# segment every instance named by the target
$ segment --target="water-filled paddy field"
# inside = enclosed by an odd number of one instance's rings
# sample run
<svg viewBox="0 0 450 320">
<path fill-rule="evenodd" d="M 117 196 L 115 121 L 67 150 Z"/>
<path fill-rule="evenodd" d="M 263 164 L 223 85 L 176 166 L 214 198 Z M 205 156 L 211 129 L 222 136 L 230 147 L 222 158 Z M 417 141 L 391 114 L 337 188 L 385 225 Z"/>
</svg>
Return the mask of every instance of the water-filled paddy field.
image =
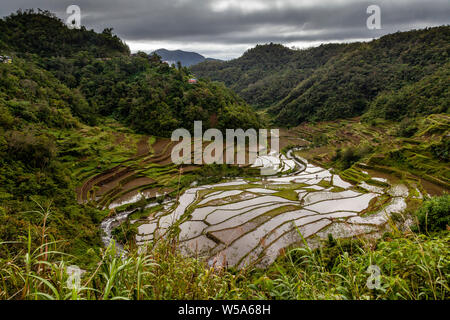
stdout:
<svg viewBox="0 0 450 320">
<path fill-rule="evenodd" d="M 170 153 L 174 145 L 169 139 L 157 138 L 142 138 L 135 156 L 108 169 L 91 174 L 78 190 L 78 198 L 81 203 L 89 202 L 96 206 L 110 211 L 110 216 L 100 225 L 104 232 L 103 241 L 107 246 L 113 238 L 113 229 L 121 224 L 130 220 L 137 228 L 136 244 L 143 246 L 169 234 L 177 236 L 179 247 L 184 254 L 204 258 L 212 265 L 243 267 L 250 264 L 265 268 L 289 247 L 301 245 L 305 242 L 312 247 L 318 246 L 331 235 L 335 238 L 366 237 L 380 237 L 396 218 L 412 205 L 417 204 L 427 194 L 443 193 L 437 185 L 415 178 L 410 174 L 405 178 L 362 165 L 354 166 L 350 173 L 359 177 L 349 176 L 348 170 L 339 175 L 331 169 L 325 169 L 300 157 L 304 152 L 291 149 L 285 155 L 271 154 L 260 157 L 254 162 L 254 167 L 269 167 L 269 176 L 224 180 L 219 183 L 207 185 L 194 185 L 180 193 L 176 192 L 181 170 L 170 162 Z M 280 145 L 287 148 L 292 145 L 307 144 L 298 134 L 292 134 L 287 139 L 284 135 Z M 183 167 L 184 174 L 198 170 L 199 166 Z M 162 205 L 155 201 L 163 199 Z M 133 214 L 143 209 L 137 216 Z"/>
<path fill-rule="evenodd" d="M 165 236 L 170 231 L 177 230 L 180 250 L 185 254 L 205 258 L 211 266 L 236 267 L 240 268 L 250 265 L 265 267 L 272 263 L 286 248 L 307 242 L 312 247 L 317 246 L 331 234 L 334 238 L 346 238 L 358 236 L 371 237 L 379 237 L 389 225 L 392 213 L 402 213 L 407 207 L 407 199 L 414 197 L 419 198 L 423 195 L 417 190 L 411 193 L 411 188 L 400 181 L 374 177 L 372 180 L 366 171 L 367 181 L 355 184 L 344 181 L 339 175 L 308 162 L 304 159 L 294 158 L 292 150 L 285 156 L 276 155 L 279 161 L 280 170 L 277 176 L 247 179 L 237 179 L 218 184 L 193 187 L 187 190 L 174 202 L 166 204 L 165 209 L 140 222 L 136 242 L 141 245 Z M 261 166 L 268 159 L 258 162 Z M 283 171 L 292 173 L 283 175 Z"/>
</svg>

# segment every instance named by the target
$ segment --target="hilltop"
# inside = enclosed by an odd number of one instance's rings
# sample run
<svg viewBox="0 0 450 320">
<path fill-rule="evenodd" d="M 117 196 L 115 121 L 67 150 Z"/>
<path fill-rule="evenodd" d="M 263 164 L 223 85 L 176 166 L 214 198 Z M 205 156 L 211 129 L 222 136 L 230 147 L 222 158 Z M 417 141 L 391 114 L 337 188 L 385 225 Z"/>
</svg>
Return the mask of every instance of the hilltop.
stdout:
<svg viewBox="0 0 450 320">
<path fill-rule="evenodd" d="M 127 45 L 113 33 L 111 28 L 105 30 L 101 33 L 97 33 L 92 30 L 87 30 L 84 26 L 79 29 L 70 29 L 59 19 L 52 12 L 40 10 L 36 12 L 32 9 L 24 11 L 20 10 L 16 13 L 6 17 L 0 20 L 0 50 L 5 50 L 22 55 L 27 54 L 35 54 L 40 57 L 73 57 L 81 52 L 97 58 L 129 55 L 129 49 Z"/>
<path fill-rule="evenodd" d="M 427 108 L 417 107 L 413 104 L 399 106 L 398 120 L 409 115 L 448 112 L 448 104 L 441 102 L 448 101 L 450 84 L 448 74 L 450 58 L 450 26 L 442 26 L 426 29 L 395 33 L 367 43 L 327 44 L 304 50 L 293 50 L 278 44 L 259 45 L 248 51 L 240 58 L 226 62 L 204 62 L 190 69 L 200 77 L 223 82 L 256 108 L 265 109 L 275 123 L 285 126 L 295 126 L 303 122 L 340 119 L 362 115 L 369 111 L 372 116 L 391 119 L 395 116 L 383 111 L 388 107 L 382 107 L 379 115 L 381 100 L 386 101 L 406 91 L 415 91 L 414 86 L 422 87 L 425 83 L 433 87 L 433 100 L 426 101 Z"/>
<path fill-rule="evenodd" d="M 70 30 L 50 12 L 28 10 L 0 20 L 0 55 L 12 56 L 12 63 L 0 63 L 0 299 L 301 299 L 449 299 L 450 153 L 448 29 L 444 27 L 391 35 L 370 43 L 326 45 L 306 50 L 292 50 L 276 44 L 255 47 L 239 59 L 228 62 L 209 61 L 192 68 L 169 66 L 157 55 L 140 52 L 131 55 L 128 47 L 109 28 L 100 33 L 84 29 Z M 170 159 L 175 143 L 168 138 L 174 128 L 192 129 L 193 120 L 203 120 L 203 128 L 259 128 L 265 118 L 288 127 L 304 121 L 347 117 L 343 120 L 304 122 L 301 126 L 280 129 L 280 154 L 267 157 L 284 164 L 276 176 L 262 176 L 258 167 L 217 165 L 175 165 Z M 379 266 L 382 286 L 376 290 L 367 285 L 372 267 Z M 81 288 L 69 286 L 69 269 L 82 268 Z M 228 85 L 204 79 L 190 83 L 194 71 L 206 77 L 219 77 Z M 241 270 L 226 263 L 233 260 L 246 263 Z M 259 266 L 265 250 L 272 259 Z M 255 113 L 251 105 L 262 109 Z"/>
<path fill-rule="evenodd" d="M 163 61 L 168 63 L 169 65 L 176 64 L 180 62 L 182 66 L 189 67 L 205 61 L 219 61 L 221 60 L 210 58 L 206 58 L 202 55 L 195 52 L 188 52 L 180 50 L 173 50 L 173 51 L 165 49 L 158 49 L 151 54 L 156 54 L 160 56 Z"/>
<path fill-rule="evenodd" d="M 192 75 L 187 68 L 173 68 L 162 62 L 158 56 L 141 53 L 131 55 L 128 47 L 109 28 L 100 33 L 84 29 L 71 30 L 52 14 L 45 11 L 35 12 L 30 10 L 18 12 L 0 21 L 0 54 L 13 56 L 13 64 L 0 64 L 0 241 L 13 241 L 26 236 L 30 226 L 34 244 L 41 220 L 39 214 L 30 213 L 39 204 L 52 207 L 52 214 L 48 223 L 48 232 L 56 239 L 71 239 L 64 243 L 66 252 L 76 253 L 79 259 L 90 260 L 84 253 L 88 248 L 101 246 L 101 234 L 97 226 L 108 213 L 77 202 L 75 190 L 87 175 L 101 172 L 117 166 L 136 154 L 158 152 L 146 145 L 151 136 L 168 137 L 174 129 L 183 127 L 191 130 L 194 120 L 203 120 L 204 128 L 260 127 L 260 119 L 243 100 L 221 84 L 203 80 L 193 85 L 187 81 Z M 156 176 L 165 178 L 164 183 L 170 185 L 172 176 L 164 176 L 157 171 Z M 9 246 L 9 252 L 17 252 L 20 244 Z M 1 251 L 0 257 L 6 255 L 7 251 Z"/>
</svg>

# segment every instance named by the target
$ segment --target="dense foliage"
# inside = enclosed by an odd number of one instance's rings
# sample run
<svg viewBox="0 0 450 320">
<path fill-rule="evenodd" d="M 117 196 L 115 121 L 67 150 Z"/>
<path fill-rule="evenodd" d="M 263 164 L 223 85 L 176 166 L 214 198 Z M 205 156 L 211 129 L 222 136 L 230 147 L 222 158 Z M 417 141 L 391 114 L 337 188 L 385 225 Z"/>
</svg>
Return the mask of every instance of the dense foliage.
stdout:
<svg viewBox="0 0 450 320">
<path fill-rule="evenodd" d="M 89 248 L 101 245 L 99 223 L 108 214 L 88 206 L 78 204 L 75 198 L 75 190 L 79 182 L 75 170 L 80 160 L 92 158 L 97 167 L 113 161 L 114 147 L 111 140 L 99 133 L 94 139 L 85 132 L 104 130 L 85 126 L 94 124 L 104 129 L 104 121 L 114 118 L 138 132 L 159 136 L 170 136 L 171 131 L 180 127 L 192 128 L 194 120 L 204 120 L 204 127 L 233 128 L 259 127 L 260 120 L 244 101 L 220 84 L 202 81 L 195 85 L 188 84 L 189 72 L 184 68 L 173 68 L 161 62 L 160 57 L 143 54 L 130 55 L 128 47 L 108 29 L 99 34 L 85 29 L 71 30 L 49 12 L 20 11 L 0 21 L 0 54 L 13 56 L 13 64 L 0 64 L 0 240 L 20 242 L 9 245 L 10 252 L 16 252 L 24 245 L 18 240 L 25 238 L 29 230 L 33 245 L 40 232 L 41 216 L 33 212 L 37 206 L 35 201 L 44 206 L 51 206 L 54 210 L 47 222 L 49 237 L 56 239 L 71 239 L 65 243 L 64 250 L 75 254 L 86 263 L 91 259 L 86 253 Z M 1 250 L 0 256 L 8 254 L 8 250 Z"/>
<path fill-rule="evenodd" d="M 432 232 L 436 232 L 444 230 L 448 230 L 450 227 L 450 195 L 447 194 L 443 196 L 430 199 L 424 202 L 421 208 L 417 212 L 417 216 L 419 223 L 418 227 L 421 231 L 425 233 Z"/>
<path fill-rule="evenodd" d="M 261 125 L 258 117 L 245 102 L 222 85 L 206 81 L 202 81 L 194 85 L 187 82 L 191 76 L 188 70 L 181 67 L 173 68 L 162 62 L 158 56 L 141 53 L 130 56 L 128 47 L 116 36 L 112 34 L 112 29 L 106 29 L 100 34 L 85 29 L 77 30 L 69 29 L 49 12 L 24 11 L 10 16 L 1 21 L 2 32 L 0 40 L 4 47 L 0 49 L 22 59 L 23 83 L 25 92 L 47 86 L 58 86 L 67 92 L 64 96 L 73 96 L 75 106 L 69 101 L 74 115 L 91 124 L 95 124 L 101 116 L 111 116 L 127 124 L 139 132 L 168 137 L 175 128 L 183 127 L 191 129 L 194 120 L 203 120 L 205 128 L 216 127 L 220 129 L 241 127 L 246 128 L 257 128 Z M 31 69 L 36 73 L 43 73 L 48 77 L 44 70 L 49 71 L 60 81 L 49 79 L 43 87 L 40 79 L 29 79 L 24 69 Z M 14 92 L 8 91 L 5 95 L 5 99 L 19 98 Z M 8 81 L 10 70 L 4 69 L 2 79 Z M 55 96 L 62 96 L 58 91 Z M 15 68 L 16 73 L 21 72 Z"/>
<path fill-rule="evenodd" d="M 262 108 L 270 107 L 268 111 L 275 119 L 278 124 L 292 126 L 308 120 L 331 120 L 361 115 L 370 109 L 372 117 L 377 117 L 396 120 L 405 116 L 447 112 L 449 97 L 448 90 L 450 86 L 448 73 L 450 56 L 450 26 L 444 26 L 415 31 L 401 32 L 383 37 L 368 43 L 332 44 L 304 50 L 293 50 L 274 44 L 259 46 L 246 52 L 241 58 L 227 62 L 205 62 L 191 68 L 198 76 L 223 81 L 254 106 Z"/>
<path fill-rule="evenodd" d="M 265 108 L 275 104 L 286 96 L 301 82 L 305 80 L 313 74 L 314 70 L 325 63 L 335 55 L 344 50 L 346 46 L 333 44 L 302 51 L 292 50 L 281 45 L 272 43 L 267 45 L 259 45 L 254 48 L 249 50 L 240 58 L 226 62 L 214 61 L 207 61 L 191 67 L 192 71 L 198 76 L 224 82 L 228 87 L 232 89 L 254 106 L 258 108 Z"/>
<path fill-rule="evenodd" d="M 13 56 L 13 64 L 0 64 L 0 299 L 209 299 L 213 298 L 296 299 L 448 299 L 449 250 L 448 219 L 448 196 L 427 201 L 417 214 L 421 230 L 439 232 L 439 236 L 399 234 L 376 243 L 331 241 L 323 250 L 312 250 L 306 247 L 290 251 L 267 270 L 227 270 L 210 268 L 200 260 L 183 257 L 172 243 L 161 243 L 147 253 L 139 252 L 130 241 L 127 258 L 118 257 L 113 247 L 103 251 L 99 224 L 110 212 L 76 202 L 75 189 L 93 172 L 101 172 L 136 156 L 137 141 L 148 138 L 134 132 L 168 136 L 173 128 L 184 127 L 191 129 L 194 120 L 204 120 L 204 128 L 258 128 L 262 122 L 246 102 L 220 83 L 203 80 L 189 85 L 190 70 L 180 66 L 174 68 L 162 63 L 158 56 L 141 53 L 130 55 L 128 47 L 108 29 L 99 34 L 85 29 L 71 30 L 48 12 L 24 11 L 0 20 L 0 53 Z M 448 107 L 448 26 L 426 30 L 396 34 L 367 44 L 327 45 L 307 50 L 291 50 L 278 45 L 259 46 L 246 53 L 243 58 L 226 63 L 209 62 L 197 67 L 195 72 L 223 81 L 255 106 L 269 109 L 279 123 L 294 124 L 309 119 L 344 117 L 370 110 L 366 115 L 368 122 L 378 117 L 405 118 L 398 126 L 396 133 L 402 137 L 436 136 L 431 143 L 414 147 L 390 148 L 382 163 L 394 162 L 407 170 L 416 168 L 449 181 L 447 166 L 435 164 L 449 160 L 448 127 L 430 116 L 426 130 L 411 118 L 433 112 L 446 112 Z M 210 165 L 199 170 L 194 177 L 182 176 L 179 183 L 188 186 L 193 182 L 214 183 L 226 176 L 242 175 L 243 168 Z M 333 160 L 337 168 L 347 169 L 371 153 L 362 143 L 357 147 L 341 147 Z M 67 267 L 75 263 L 86 269 L 80 290 L 67 288 Z M 371 291 L 366 287 L 367 268 L 375 262 L 382 269 L 382 290 Z M 133 238 L 135 231 L 125 225 L 113 234 L 124 242 Z M 332 136 L 323 134 L 312 138 L 313 145 L 320 147 L 334 143 Z M 418 148 L 425 156 L 415 157 Z"/>
<path fill-rule="evenodd" d="M 43 248 L 25 251 L 22 255 L 0 259 L 0 299 L 73 300 L 83 299 L 96 300 L 127 299 L 141 300 L 200 299 L 272 299 L 281 300 L 311 299 L 356 300 L 379 299 L 401 300 L 412 299 L 449 299 L 449 245 L 450 237 L 448 232 L 439 237 L 418 236 L 413 234 L 396 234 L 376 243 L 359 240 L 343 241 L 331 241 L 321 249 L 315 250 L 306 247 L 290 250 L 276 261 L 268 270 L 256 270 L 252 268 L 237 270 L 210 267 L 200 260 L 181 255 L 170 242 L 161 242 L 154 247 L 139 251 L 135 247 L 128 248 L 128 257 L 121 257 L 112 245 L 108 250 L 90 252 L 99 263 L 95 266 L 85 271 L 79 283 L 69 287 L 70 280 L 68 271 L 72 261 L 57 250 L 55 243 L 48 243 L 48 254 Z M 374 265 L 380 268 L 380 277 L 374 279 L 380 285 L 371 290 L 366 283 L 374 281 L 369 278 L 368 268 Z M 6 245 L 0 242 L 1 250 Z"/>
<path fill-rule="evenodd" d="M 0 21 L 0 50 L 7 48 L 14 52 L 21 55 L 30 54 L 35 54 L 41 57 L 69 57 L 75 55 L 79 52 L 86 52 L 90 55 L 97 57 L 103 57 L 128 54 L 130 49 L 116 36 L 112 34 L 112 29 L 106 29 L 99 34 L 92 30 L 86 30 L 85 26 L 80 29 L 69 29 L 62 21 L 58 19 L 50 12 L 39 10 L 36 12 L 32 9 L 24 11 L 20 10 L 16 13 L 11 15 Z"/>
<path fill-rule="evenodd" d="M 405 117 L 416 117 L 422 115 L 437 113 L 448 113 L 450 105 L 450 62 L 442 66 L 433 73 L 414 83 L 405 86 L 398 90 L 386 91 L 379 94 L 370 104 L 368 112 L 364 115 L 365 119 L 381 118 L 391 120 L 405 119 Z"/>
<path fill-rule="evenodd" d="M 69 168 L 73 165 L 64 162 L 60 156 L 66 149 L 57 142 L 58 135 L 64 131 L 77 129 L 81 124 L 74 114 L 79 115 L 82 120 L 89 120 L 91 116 L 88 104 L 77 90 L 71 90 L 61 83 L 49 72 L 38 67 L 33 63 L 17 57 L 12 65 L 0 64 L 0 229 L 0 240 L 17 242 L 10 245 L 7 250 L 1 250 L 0 255 L 6 255 L 9 251 L 15 252 L 22 247 L 21 241 L 29 232 L 34 244 L 40 232 L 38 226 L 42 221 L 42 216 L 34 212 L 37 206 L 34 200 L 45 206 L 51 205 L 54 209 L 47 222 L 48 231 L 51 236 L 57 239 L 73 239 L 64 246 L 68 252 L 83 254 L 92 245 L 100 245 L 99 230 L 95 227 L 101 220 L 103 216 L 98 210 L 78 205 L 74 196 L 75 180 Z M 59 134 L 52 134 L 53 130 Z"/>
</svg>

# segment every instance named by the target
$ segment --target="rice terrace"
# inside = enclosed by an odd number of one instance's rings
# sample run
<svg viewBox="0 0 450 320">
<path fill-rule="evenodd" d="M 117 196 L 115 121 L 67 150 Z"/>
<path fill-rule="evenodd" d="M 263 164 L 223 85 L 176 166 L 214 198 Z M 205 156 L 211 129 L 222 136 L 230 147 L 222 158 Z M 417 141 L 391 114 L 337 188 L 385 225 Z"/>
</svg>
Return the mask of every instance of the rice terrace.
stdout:
<svg viewBox="0 0 450 320">
<path fill-rule="evenodd" d="M 217 267 L 235 266 L 241 268 L 251 266 L 266 267 L 291 246 L 302 245 L 305 240 L 312 249 L 331 236 L 336 239 L 362 236 L 377 238 L 392 227 L 393 219 L 403 219 L 402 229 L 412 225 L 412 218 L 401 215 L 409 206 L 413 207 L 429 193 L 441 193 L 448 189 L 444 181 L 430 182 L 411 175 L 405 175 L 392 168 L 360 163 L 340 174 L 334 172 L 333 168 L 326 169 L 317 164 L 317 155 L 308 161 L 300 156 L 310 143 L 302 138 L 311 136 L 309 126 L 282 132 L 281 143 L 287 153 L 258 158 L 253 166 L 243 166 L 251 173 L 249 178 L 232 178 L 221 183 L 199 186 L 195 181 L 182 192 L 178 192 L 176 184 L 181 176 L 200 170 L 200 166 L 186 166 L 180 170 L 170 163 L 170 152 L 176 144 L 168 139 L 144 137 L 136 143 L 137 152 L 135 156 L 104 172 L 86 180 L 78 191 L 78 201 L 94 203 L 101 208 L 112 210 L 115 216 L 106 220 L 102 225 L 108 235 L 104 239 L 107 246 L 112 239 L 111 231 L 140 210 L 139 219 L 131 219 L 130 223 L 137 227 L 135 241 L 137 245 L 144 246 L 171 233 L 177 234 L 180 248 L 185 255 L 205 258 L 210 265 Z M 386 139 L 381 133 L 369 134 L 365 131 L 353 133 L 347 131 L 343 129 L 334 131 L 337 140 L 350 135 L 354 144 L 379 138 Z M 278 167 L 277 175 L 260 177 L 255 175 L 254 168 L 262 165 L 266 158 Z M 323 129 L 335 129 L 328 123 Z M 441 125 L 448 126 L 449 118 L 445 120 Z"/>
<path fill-rule="evenodd" d="M 112 6 L 104 1 L 80 0 L 66 8 L 53 2 L 48 10 L 19 8 L 11 1 L 2 2 L 0 24 L 0 300 L 158 300 L 142 306 L 170 317 L 262 316 L 281 318 L 281 311 L 298 312 L 301 303 L 288 303 L 283 300 L 446 300 L 450 299 L 450 8 L 447 1 L 403 1 L 401 6 L 393 0 L 371 5 L 354 0 L 309 2 L 301 1 L 149 1 L 118 1 Z M 317 310 L 338 310 L 314 305 Z"/>
</svg>

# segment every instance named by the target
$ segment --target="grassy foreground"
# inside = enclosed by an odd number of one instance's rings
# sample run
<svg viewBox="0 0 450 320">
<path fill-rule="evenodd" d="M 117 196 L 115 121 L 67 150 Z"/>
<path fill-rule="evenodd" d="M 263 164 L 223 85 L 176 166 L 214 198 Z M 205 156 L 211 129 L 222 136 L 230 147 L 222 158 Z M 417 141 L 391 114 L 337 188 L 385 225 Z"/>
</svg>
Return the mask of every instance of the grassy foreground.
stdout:
<svg viewBox="0 0 450 320">
<path fill-rule="evenodd" d="M 72 257 L 57 250 L 61 243 L 47 239 L 45 221 L 42 230 L 42 245 L 35 250 L 31 249 L 31 235 L 23 251 L 16 255 L 0 260 L 0 299 L 87 299 L 91 300 L 130 299 L 416 299 L 450 299 L 450 233 L 444 230 L 430 235 L 395 230 L 376 242 L 361 239 L 336 241 L 332 238 L 320 249 L 312 250 L 306 246 L 289 250 L 284 254 L 267 270 L 247 270 L 219 269 L 208 266 L 200 259 L 183 257 L 177 250 L 176 241 L 161 241 L 143 251 L 128 247 L 127 257 L 121 257 L 113 245 L 108 248 L 90 251 L 97 263 L 83 271 L 79 282 L 69 275 Z M 370 272 L 369 266 L 379 266 L 380 275 Z M 10 243 L 0 243 L 1 250 Z"/>
</svg>

